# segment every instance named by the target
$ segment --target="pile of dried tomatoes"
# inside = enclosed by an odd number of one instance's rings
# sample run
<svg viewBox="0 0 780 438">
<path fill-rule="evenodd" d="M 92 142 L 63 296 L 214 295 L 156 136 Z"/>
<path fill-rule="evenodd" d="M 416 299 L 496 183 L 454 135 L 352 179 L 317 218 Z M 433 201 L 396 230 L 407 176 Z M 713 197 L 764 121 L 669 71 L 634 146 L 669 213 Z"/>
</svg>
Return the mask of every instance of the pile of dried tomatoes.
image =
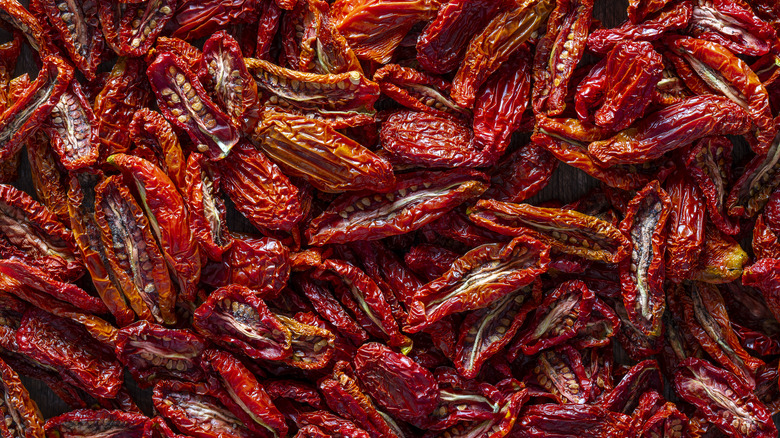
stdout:
<svg viewBox="0 0 780 438">
<path fill-rule="evenodd" d="M 780 241 L 780 6 L 773 0 L 629 0 L 626 22 L 610 29 L 593 18 L 593 0 L 140 0 L 0 1 L 0 156 L 0 190 L 0 430 L 1 437 L 660 437 L 777 437 L 772 415 L 780 411 Z M 561 162 L 598 179 L 598 187 L 574 203 L 533 201 Z M 44 380 L 73 411 L 44 421 L 18 374 Z M 152 388 L 153 417 L 143 414 L 125 385 L 125 371 L 140 388 Z M 14 76 L 23 49 L 39 67 L 38 77 Z M 228 226 L 227 211 L 242 215 Z"/>
</svg>

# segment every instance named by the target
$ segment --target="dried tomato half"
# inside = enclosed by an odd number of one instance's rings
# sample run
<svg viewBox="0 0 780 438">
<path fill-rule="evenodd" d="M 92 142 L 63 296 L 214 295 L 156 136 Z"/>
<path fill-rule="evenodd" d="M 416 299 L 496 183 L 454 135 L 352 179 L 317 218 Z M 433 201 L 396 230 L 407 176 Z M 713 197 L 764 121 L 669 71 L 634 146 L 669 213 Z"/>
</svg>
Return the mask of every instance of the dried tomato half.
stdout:
<svg viewBox="0 0 780 438">
<path fill-rule="evenodd" d="M 132 413 L 119 410 L 103 410 L 81 409 L 63 414 L 48 420 L 45 425 L 45 432 L 47 437 L 85 437 L 89 436 L 130 437 L 141 437 L 148 419 L 145 415 L 138 413 Z"/>
<path fill-rule="evenodd" d="M 477 310 L 468 314 L 461 324 L 459 331 L 455 354 L 454 363 L 460 374 L 467 379 L 475 378 L 483 364 L 493 356 L 497 354 L 509 343 L 525 321 L 526 316 L 541 300 L 541 282 L 534 282 L 533 284 L 520 288 L 495 301 L 485 308 Z"/>
<path fill-rule="evenodd" d="M 345 243 L 360 240 L 376 240 L 413 231 L 433 221 L 465 201 L 481 194 L 487 187 L 487 177 L 479 172 L 463 170 L 456 170 L 448 172 L 412 172 L 398 178 L 391 192 L 381 194 L 362 192 L 337 198 L 326 211 L 312 221 L 305 233 L 311 245 L 320 246 L 331 243 Z"/>
<path fill-rule="evenodd" d="M 202 383 L 193 383 L 168 380 L 156 383 L 152 399 L 155 409 L 172 423 L 181 431 L 190 435 L 205 438 L 217 438 L 227 436 L 242 438 L 261 436 L 264 432 L 260 425 L 256 424 L 229 396 L 225 390 Z"/>
<path fill-rule="evenodd" d="M 175 321 L 174 307 L 176 300 L 176 292 L 173 288 L 166 265 L 146 217 L 118 176 L 113 176 L 105 179 L 95 187 L 95 208 L 94 219 L 100 230 L 102 241 L 105 248 L 105 255 L 119 286 L 135 312 L 140 318 L 160 323 L 171 324 Z"/>
<path fill-rule="evenodd" d="M 282 414 L 273 403 L 270 396 L 266 393 L 262 385 L 252 373 L 235 357 L 226 352 L 214 350 L 207 350 L 203 357 L 203 366 L 211 372 L 210 378 L 217 380 L 231 398 L 255 423 L 254 428 L 258 425 L 262 427 L 264 436 L 269 433 L 275 436 L 286 436 L 288 427 Z"/>
<path fill-rule="evenodd" d="M 617 227 L 605 221 L 573 210 L 538 207 L 527 204 L 516 204 L 491 200 L 479 200 L 477 204 L 469 209 L 469 219 L 481 226 L 494 231 L 511 236 L 530 235 L 550 246 L 553 250 L 582 257 L 588 259 L 613 263 L 618 263 L 626 258 L 630 243 Z"/>
<path fill-rule="evenodd" d="M 59 100 L 51 110 L 51 114 L 45 126 L 45 130 L 50 139 L 52 147 L 59 157 L 63 167 L 70 171 L 94 165 L 98 159 L 100 143 L 98 136 L 98 121 L 78 82 L 74 79 L 70 85 L 62 94 Z"/>
<path fill-rule="evenodd" d="M 161 326 L 144 321 L 140 321 L 119 330 L 116 346 L 116 354 L 118 358 L 128 369 L 140 385 L 150 387 L 159 380 L 172 379 L 191 381 L 199 381 L 204 376 L 199 363 L 200 358 L 205 348 L 204 340 L 188 330 L 167 329 Z"/>
<path fill-rule="evenodd" d="M 161 53 L 147 69 L 147 76 L 157 97 L 160 110 L 170 122 L 187 133 L 200 152 L 208 155 L 211 160 L 225 159 L 233 146 L 239 142 L 239 136 L 230 119 L 212 100 L 206 92 L 197 76 L 193 74 L 184 60 L 173 53 Z"/>
<path fill-rule="evenodd" d="M 513 291 L 529 284 L 546 270 L 549 263 L 549 247 L 534 239 L 525 236 L 516 238 L 507 244 L 487 244 L 473 249 L 457 260 L 447 272 L 437 279 L 427 284 L 417 291 L 414 297 L 415 301 L 410 308 L 405 330 L 411 333 L 419 331 L 451 314 L 483 308 Z"/>
<path fill-rule="evenodd" d="M 0 426 L 0 430 L 5 436 L 20 437 L 42 437 L 44 432 L 43 427 L 43 417 L 35 401 L 31 398 L 29 393 L 22 383 L 17 373 L 4 361 L 0 359 L 0 388 L 2 392 L 4 402 L 1 409 L 5 420 Z"/>
<path fill-rule="evenodd" d="M 83 274 L 83 266 L 77 255 L 73 234 L 45 207 L 23 192 L 9 185 L 0 184 L 0 254 L 3 258 L 20 260 L 31 266 L 47 272 L 50 277 L 60 280 L 73 281 Z"/>
<path fill-rule="evenodd" d="M 665 260 L 665 247 L 667 239 L 667 222 L 672 205 L 669 197 L 657 182 L 653 182 L 638 193 L 628 204 L 628 211 L 620 226 L 622 232 L 631 238 L 632 250 L 630 257 L 622 261 L 619 267 L 623 302 L 631 321 L 648 335 L 657 336 L 661 334 L 662 324 L 661 318 L 664 312 L 665 304 L 663 284 L 665 276 L 664 264 Z"/>
<path fill-rule="evenodd" d="M 431 414 L 438 403 L 438 389 L 433 374 L 406 356 L 395 352 L 382 344 L 374 343 L 367 343 L 359 348 L 354 358 L 355 374 L 362 387 L 391 415 L 402 420 L 414 422 Z"/>
<path fill-rule="evenodd" d="M 40 71 L 36 79 L 10 107 L 4 108 L 0 116 L 0 156 L 0 160 L 7 160 L 19 151 L 28 137 L 43 123 L 60 100 L 73 79 L 73 68 L 60 58 L 54 55 L 44 57 Z"/>
<path fill-rule="evenodd" d="M 292 353 L 292 335 L 289 327 L 275 315 L 271 313 L 265 303 L 248 288 L 238 285 L 231 285 L 216 290 L 209 297 L 195 312 L 193 322 L 195 329 L 214 342 L 228 349 L 256 359 L 279 360 L 290 357 Z"/>
<path fill-rule="evenodd" d="M 36 308 L 31 308 L 25 314 L 16 335 L 19 350 L 44 364 L 56 369 L 64 381 L 82 389 L 94 397 L 103 398 L 114 398 L 122 385 L 122 366 L 115 358 L 112 350 L 96 341 L 85 328 L 68 319 L 58 317 Z"/>
<path fill-rule="evenodd" d="M 734 437 L 773 437 L 777 435 L 777 430 L 766 407 L 752 392 L 746 385 L 729 372 L 716 367 L 701 359 L 689 358 L 680 364 L 675 375 L 674 384 L 676 391 L 683 399 L 697 407 L 703 414 L 705 418 L 727 434 Z"/>
<path fill-rule="evenodd" d="M 327 192 L 338 192 L 360 190 L 387 191 L 395 181 L 392 166 L 388 161 L 337 131 L 328 123 L 314 119 L 274 110 L 267 110 L 264 115 L 261 124 L 252 136 L 253 140 L 270 159 L 292 176 L 302 178 L 318 189 Z"/>
<path fill-rule="evenodd" d="M 595 301 L 595 295 L 582 281 L 573 280 L 565 282 L 545 296 L 541 304 L 536 310 L 532 321 L 509 350 L 509 357 L 512 359 L 517 356 L 518 351 L 522 350 L 524 354 L 531 355 L 548 348 L 558 345 L 575 336 L 584 326 L 588 320 Z"/>
</svg>

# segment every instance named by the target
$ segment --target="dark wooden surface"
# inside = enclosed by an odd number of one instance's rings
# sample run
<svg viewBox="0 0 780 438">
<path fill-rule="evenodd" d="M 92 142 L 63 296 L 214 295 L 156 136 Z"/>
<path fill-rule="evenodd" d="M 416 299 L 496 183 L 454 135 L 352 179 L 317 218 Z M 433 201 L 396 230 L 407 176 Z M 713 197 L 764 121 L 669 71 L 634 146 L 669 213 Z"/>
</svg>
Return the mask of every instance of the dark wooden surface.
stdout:
<svg viewBox="0 0 780 438">
<path fill-rule="evenodd" d="M 598 184 L 595 180 L 582 172 L 565 165 L 561 165 L 552 177 L 549 183 L 532 201 L 540 202 L 552 199 L 558 199 L 564 202 L 572 201 L 580 197 Z M 46 418 L 52 417 L 68 411 L 68 407 L 41 382 L 35 379 L 23 378 L 24 382 Z M 628 0 L 596 0 L 594 18 L 599 20 L 607 26 L 615 26 L 625 20 L 625 12 Z M 127 382 L 129 390 L 140 407 L 147 415 L 151 414 L 151 390 L 140 390 L 135 384 L 132 379 L 128 377 Z M 25 46 L 21 59 L 17 67 L 16 76 L 28 72 L 33 79 L 37 71 L 30 49 Z M 31 184 L 29 167 L 24 157 L 19 179 L 13 184 L 34 196 Z M 230 215 L 229 222 L 231 229 L 241 231 L 250 231 L 245 220 L 238 215 Z"/>
</svg>

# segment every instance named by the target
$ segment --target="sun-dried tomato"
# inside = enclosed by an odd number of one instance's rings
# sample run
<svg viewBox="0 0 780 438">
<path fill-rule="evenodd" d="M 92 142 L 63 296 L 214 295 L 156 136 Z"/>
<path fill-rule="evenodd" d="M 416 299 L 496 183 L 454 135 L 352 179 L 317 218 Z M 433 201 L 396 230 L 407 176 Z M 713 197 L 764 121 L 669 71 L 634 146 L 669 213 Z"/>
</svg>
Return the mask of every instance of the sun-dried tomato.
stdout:
<svg viewBox="0 0 780 438">
<path fill-rule="evenodd" d="M 541 404 L 528 407 L 524 412 L 518 424 L 529 437 L 538 437 L 553 436 L 563 434 L 573 435 L 584 438 L 592 438 L 614 436 L 621 436 L 629 432 L 630 417 L 593 405 L 569 404 Z"/>
<path fill-rule="evenodd" d="M 358 438 L 369 438 L 369 434 L 364 430 L 358 427 L 352 422 L 343 418 L 334 415 L 327 411 L 315 411 L 311 412 L 302 413 L 296 417 L 296 423 L 300 426 L 299 435 L 303 437 L 309 436 L 313 437 Z M 321 434 L 317 435 L 315 434 L 307 435 L 302 431 L 315 429 Z"/>
<path fill-rule="evenodd" d="M 654 161 L 646 161 L 638 165 L 613 165 L 605 168 L 588 150 L 589 143 L 603 140 L 610 134 L 603 129 L 590 124 L 581 122 L 577 119 L 554 119 L 538 116 L 536 121 L 540 131 L 532 135 L 531 140 L 540 146 L 544 147 L 558 159 L 565 163 L 582 170 L 597 179 L 612 187 L 628 190 L 637 190 L 643 187 L 652 180 L 663 180 L 674 168 L 674 162 L 662 158 Z"/>
<path fill-rule="evenodd" d="M 116 319 L 119 326 L 130 324 L 135 318 L 134 312 L 124 293 L 109 261 L 108 254 L 103 244 L 100 229 L 95 219 L 95 188 L 101 180 L 102 175 L 84 173 L 71 178 L 68 196 L 68 207 L 75 238 L 96 291 Z"/>
<path fill-rule="evenodd" d="M 535 114 L 544 114 L 550 116 L 557 116 L 562 114 L 566 106 L 564 101 L 567 93 L 568 85 L 576 66 L 584 53 L 589 28 L 593 10 L 593 0 L 567 0 L 558 2 L 547 20 L 547 31 L 539 40 L 533 62 L 533 70 L 534 84 L 532 95 L 532 106 Z"/>
<path fill-rule="evenodd" d="M 595 294 L 581 281 L 567 281 L 546 295 L 541 303 L 536 309 L 530 323 L 522 333 L 508 352 L 511 359 L 515 358 L 520 350 L 527 355 L 531 355 L 548 348 L 558 345 L 575 336 L 588 320 L 595 301 Z"/>
<path fill-rule="evenodd" d="M 94 111 L 98 121 L 98 134 L 101 144 L 101 151 L 100 158 L 105 159 L 109 154 L 126 152 L 131 142 L 131 136 L 126 124 L 132 119 L 134 113 L 143 107 L 149 102 L 152 93 L 144 77 L 144 64 L 141 59 L 127 58 L 120 58 L 114 66 L 103 88 L 95 98 Z"/>
<path fill-rule="evenodd" d="M 43 426 L 43 417 L 36 403 L 32 398 L 15 371 L 5 362 L 0 359 L 0 387 L 2 391 L 4 402 L 2 409 L 6 420 L 0 426 L 0 431 L 7 436 L 41 437 L 44 433 Z"/>
<path fill-rule="evenodd" d="M 37 78 L 30 86 L 25 88 L 23 93 L 9 108 L 4 108 L 0 118 L 0 159 L 7 160 L 19 151 L 28 137 L 46 120 L 72 81 L 74 69 L 59 57 L 52 55 L 43 59 L 43 64 Z"/>
<path fill-rule="evenodd" d="M 777 171 L 780 167 L 780 134 L 778 134 L 770 144 L 766 153 L 757 155 L 746 165 L 743 173 L 733 185 L 726 200 L 723 209 L 727 211 L 729 216 L 738 216 L 753 217 L 765 205 L 772 192 L 780 183 L 780 175 Z M 775 118 L 774 124 L 780 123 L 780 118 Z"/>
<path fill-rule="evenodd" d="M 215 438 L 223 436 L 230 436 L 242 438 L 248 438 L 264 434 L 264 429 L 258 424 L 235 403 L 224 389 L 203 383 L 194 383 L 171 380 L 167 380 L 156 383 L 152 399 L 156 411 L 169 420 L 179 430 L 192 436 Z"/>
<path fill-rule="evenodd" d="M 174 433 L 162 417 L 156 416 L 155 417 L 146 421 L 143 431 L 143 438 L 186 438 L 186 436 Z"/>
<path fill-rule="evenodd" d="M 526 316 L 533 308 L 539 304 L 541 292 L 539 281 L 524 287 L 508 294 L 484 308 L 471 313 L 461 323 L 453 362 L 461 375 L 465 378 L 475 378 L 485 361 L 503 349 L 509 343 L 525 321 Z"/>
<path fill-rule="evenodd" d="M 594 113 L 594 120 L 597 125 L 606 129 L 617 131 L 627 128 L 645 112 L 651 102 L 651 96 L 662 74 L 663 66 L 661 55 L 656 52 L 651 44 L 646 42 L 626 42 L 618 44 L 609 54 L 605 69 L 606 82 L 609 86 L 604 93 L 603 105 Z"/>
<path fill-rule="evenodd" d="M 31 47 L 43 56 L 57 51 L 53 46 L 48 34 L 43 28 L 38 18 L 25 8 L 22 4 L 15 0 L 3 0 L 0 4 L 0 19 L 6 25 L 19 30 L 26 38 Z"/>
<path fill-rule="evenodd" d="M 450 116 L 433 114 L 426 112 L 400 111 L 391 115 L 382 126 L 380 133 L 382 146 L 390 155 L 391 160 L 399 164 L 405 164 L 410 166 L 435 168 L 478 167 L 484 166 L 496 158 L 488 155 L 489 151 L 479 149 L 470 127 L 464 122 Z"/>
<path fill-rule="evenodd" d="M 589 320 L 578 332 L 576 336 L 571 341 L 573 345 L 580 349 L 604 346 L 609 344 L 612 337 L 616 335 L 621 323 L 619 317 L 613 309 L 603 301 L 596 297 Z M 593 291 L 598 294 L 601 292 L 598 288 Z"/>
<path fill-rule="evenodd" d="M 224 388 L 231 398 L 255 423 L 263 428 L 265 433 L 269 432 L 275 436 L 285 436 L 287 432 L 287 426 L 284 418 L 273 403 L 270 397 L 256 378 L 237 358 L 223 351 L 208 350 L 204 353 L 203 360 L 204 367 L 211 372 L 210 378 L 216 381 Z"/>
<path fill-rule="evenodd" d="M 354 358 L 355 375 L 363 388 L 391 415 L 405 421 L 416 422 L 432 413 L 438 402 L 438 389 L 433 374 L 409 358 L 393 351 L 383 345 L 375 343 L 366 343 L 358 350 Z"/>
<path fill-rule="evenodd" d="M 526 383 L 536 384 L 548 391 L 562 403 L 587 403 L 591 397 L 592 382 L 587 374 L 580 355 L 574 348 L 568 345 L 563 345 L 550 350 L 546 350 L 539 354 L 537 362 L 532 371 L 534 380 L 527 380 Z"/>
<path fill-rule="evenodd" d="M 495 15 L 483 30 L 472 38 L 468 45 L 462 61 L 453 81 L 452 97 L 460 106 L 471 109 L 480 86 L 528 40 L 544 23 L 553 8 L 553 2 L 546 0 L 528 0 L 513 4 L 505 10 Z"/>
<path fill-rule="evenodd" d="M 708 86 L 743 107 L 749 114 L 753 124 L 756 128 L 755 134 L 755 141 L 751 143 L 752 149 L 758 153 L 765 153 L 769 148 L 777 132 L 773 117 L 767 92 L 757 76 L 744 61 L 738 58 L 726 48 L 716 43 L 690 38 L 681 37 L 667 40 L 667 44 L 671 50 L 684 58 Z"/>
<path fill-rule="evenodd" d="M 674 385 L 678 393 L 683 399 L 697 407 L 708 421 L 712 422 L 722 431 L 731 436 L 760 437 L 773 437 L 778 434 L 771 417 L 770 413 L 745 384 L 728 371 L 716 367 L 701 359 L 691 358 L 681 363 L 675 376 Z"/>
<path fill-rule="evenodd" d="M 667 278 L 678 281 L 688 278 L 696 263 L 703 248 L 706 213 L 705 203 L 700 190 L 691 177 L 684 171 L 678 170 L 666 181 L 665 190 L 668 194 L 671 201 L 671 208 L 668 220 L 668 232 L 666 244 L 666 255 L 665 270 Z"/>
<path fill-rule="evenodd" d="M 559 161 L 545 149 L 534 143 L 530 143 L 503 157 L 491 173 L 491 185 L 482 197 L 488 199 L 511 202 L 521 202 L 535 195 L 546 187 L 553 174 L 558 167 Z"/>
<path fill-rule="evenodd" d="M 313 119 L 273 110 L 265 111 L 261 125 L 253 135 L 253 141 L 276 163 L 292 176 L 302 178 L 318 189 L 327 192 L 340 192 L 348 190 L 363 190 L 386 191 L 391 187 L 395 180 L 391 164 L 385 159 L 378 156 L 355 141 L 337 131 L 330 124 Z"/>
<path fill-rule="evenodd" d="M 705 243 L 696 265 L 693 271 L 691 279 L 711 283 L 729 283 L 739 278 L 748 259 L 748 255 L 734 238 L 722 233 L 716 228 L 706 223 L 705 228 Z"/>
<path fill-rule="evenodd" d="M 737 335 L 732 328 L 728 313 L 726 312 L 724 299 L 714 285 L 693 283 L 690 288 L 690 296 L 683 294 L 679 298 L 682 306 L 686 327 L 711 358 L 741 379 L 750 387 L 755 387 L 754 376 L 758 368 L 765 364 L 761 360 L 753 357 L 744 349 L 740 343 Z"/>
<path fill-rule="evenodd" d="M 553 250 L 589 259 L 613 263 L 617 263 L 626 258 L 630 243 L 620 230 L 603 220 L 571 210 L 537 207 L 527 204 L 515 204 L 490 200 L 481 200 L 469 210 L 469 218 L 477 224 L 499 233 L 513 236 L 530 235 L 550 246 Z"/>
<path fill-rule="evenodd" d="M 146 54 L 154 43 L 157 37 L 163 30 L 168 21 L 173 17 L 176 2 L 168 0 L 156 0 L 145 3 L 134 2 L 125 9 L 120 21 L 117 37 L 121 55 L 142 56 Z"/>
<path fill-rule="evenodd" d="M 284 14 L 279 25 L 279 32 L 282 36 L 280 59 L 280 65 L 285 66 L 293 70 L 304 71 L 312 71 L 314 59 L 317 55 L 317 38 L 329 11 L 330 5 L 324 1 L 316 0 L 297 1 L 294 8 Z"/>
<path fill-rule="evenodd" d="M 528 46 L 524 45 L 520 49 L 518 53 L 492 75 L 480 90 L 476 98 L 473 123 L 474 141 L 479 149 L 483 150 L 487 157 L 487 162 L 492 163 L 502 156 L 509 145 L 512 134 L 519 129 L 527 108 L 531 84 L 531 55 Z"/>
<path fill-rule="evenodd" d="M 94 397 L 107 398 L 114 398 L 122 385 L 122 366 L 115 358 L 110 348 L 98 342 L 80 325 L 68 319 L 57 317 L 37 308 L 31 308 L 25 313 L 16 336 L 20 351 L 57 370 L 64 381 L 82 389 Z"/>
<path fill-rule="evenodd" d="M 439 78 L 410 68 L 395 64 L 388 64 L 375 72 L 373 78 L 379 85 L 381 92 L 387 95 L 405 107 L 415 110 L 434 114 L 445 115 L 449 114 L 458 117 L 464 116 L 468 113 L 449 97 L 450 83 Z"/>
<path fill-rule="evenodd" d="M 62 4 L 52 0 L 41 0 L 39 5 L 52 27 L 52 33 L 56 33 L 56 37 L 78 69 L 83 73 L 88 80 L 94 79 L 98 65 L 103 55 L 104 43 L 103 35 L 99 28 L 99 24 L 97 16 L 98 1 L 87 1 L 80 4 L 68 4 L 63 8 Z"/>
<path fill-rule="evenodd" d="M 616 28 L 606 28 L 594 30 L 588 37 L 587 44 L 588 48 L 594 52 L 606 54 L 622 41 L 654 41 L 660 39 L 665 33 L 684 28 L 688 25 L 693 10 L 692 3 L 687 1 L 673 3 L 658 11 L 642 21 L 638 22 L 632 20 L 626 21 Z"/>
<path fill-rule="evenodd" d="M 124 412 L 117 410 L 98 410 L 84 409 L 69 412 L 47 420 L 45 427 L 45 432 L 47 437 L 63 436 L 74 436 L 105 435 L 109 434 L 114 436 L 141 437 L 143 430 L 148 419 L 144 414 Z"/>
<path fill-rule="evenodd" d="M 433 73 L 444 74 L 456 69 L 467 48 L 470 39 L 486 26 L 495 15 L 507 7 L 506 2 L 499 1 L 467 0 L 448 1 L 440 7 L 435 19 L 431 20 L 426 26 L 418 39 L 416 45 L 418 61 L 423 68 Z"/>
<path fill-rule="evenodd" d="M 351 376 L 343 369 L 348 364 L 338 363 L 332 374 L 322 379 L 318 384 L 327 404 L 334 412 L 351 420 L 364 429 L 373 437 L 400 437 L 404 434 L 398 429 L 398 425 L 389 417 L 379 411 L 371 398 L 360 389 L 355 378 Z"/>
<path fill-rule="evenodd" d="M 312 313 L 298 313 L 292 318 L 277 314 L 278 319 L 290 330 L 291 335 L 292 355 L 283 360 L 285 364 L 304 370 L 317 370 L 327 367 L 336 353 L 336 335 L 324 327 L 325 324 Z"/>
<path fill-rule="evenodd" d="M 628 211 L 620 226 L 621 231 L 630 238 L 632 245 L 631 255 L 619 264 L 622 297 L 629 319 L 648 335 L 657 336 L 661 334 L 662 324 L 661 319 L 664 309 L 665 247 L 667 239 L 667 223 L 672 205 L 669 197 L 657 182 L 653 182 L 640 191 L 628 205 Z"/>
<path fill-rule="evenodd" d="M 265 303 L 246 287 L 238 285 L 231 285 L 216 290 L 209 297 L 195 312 L 193 323 L 195 329 L 210 340 L 231 350 L 257 359 L 278 360 L 289 357 L 292 353 L 292 342 L 290 329 L 271 312 Z"/>
<path fill-rule="evenodd" d="M 191 153 L 187 160 L 185 178 L 185 185 L 182 190 L 185 198 L 190 216 L 190 227 L 200 247 L 207 257 L 216 261 L 221 260 L 223 253 L 229 249 L 233 241 L 227 226 L 225 204 L 219 192 L 219 174 L 211 170 L 206 162 L 206 157 L 197 153 Z"/>
<path fill-rule="evenodd" d="M 188 225 L 186 204 L 173 183 L 163 171 L 152 163 L 141 158 L 123 154 L 116 154 L 108 157 L 107 162 L 116 167 L 134 182 L 139 195 L 166 262 L 181 291 L 181 298 L 186 301 L 194 300 L 200 275 L 201 263 L 197 245 L 191 229 Z"/>
<path fill-rule="evenodd" d="M 455 170 L 447 172 L 414 172 L 400 176 L 390 192 L 383 194 L 374 194 L 363 192 L 338 198 L 319 216 L 311 221 L 305 234 L 310 244 L 318 246 L 330 243 L 343 243 L 359 240 L 374 240 L 413 231 L 433 221 L 467 200 L 481 194 L 487 187 L 485 175 L 478 172 L 463 170 Z"/>
<path fill-rule="evenodd" d="M 118 176 L 113 176 L 105 179 L 95 187 L 95 207 L 94 220 L 100 232 L 104 253 L 118 284 L 133 310 L 140 318 L 160 323 L 171 324 L 175 322 L 174 308 L 176 301 L 176 292 L 172 285 L 164 258 L 152 233 L 151 224 Z"/>
<path fill-rule="evenodd" d="M 118 358 L 128 369 L 140 385 L 150 387 L 159 380 L 174 379 L 193 381 L 197 381 L 203 378 L 203 373 L 198 363 L 205 347 L 205 343 L 203 339 L 187 330 L 167 329 L 161 326 L 144 321 L 139 321 L 119 330 L 116 346 L 116 353 Z"/>
<path fill-rule="evenodd" d="M 351 250 L 357 260 L 355 260 L 363 269 L 379 286 L 391 307 L 395 319 L 405 319 L 407 314 L 405 308 L 412 301 L 415 291 L 424 284 L 395 254 L 388 246 L 379 241 L 372 241 L 368 242 L 356 242 L 350 245 Z"/>
<path fill-rule="evenodd" d="M 229 25 L 253 22 L 257 17 L 260 2 L 256 0 L 202 1 L 185 0 L 176 3 L 176 8 L 173 17 L 168 23 L 167 28 L 172 30 L 172 36 L 186 40 L 192 40 L 211 35 L 215 30 Z"/>
<path fill-rule="evenodd" d="M 462 244 L 467 248 L 474 248 L 482 245 L 491 244 L 498 242 L 510 242 L 511 236 L 506 236 L 476 225 L 468 219 L 467 211 L 460 209 L 454 210 L 449 214 L 445 215 L 428 225 L 423 231 L 433 231 L 438 235 Z M 458 251 L 462 252 L 456 245 L 455 247 Z M 445 270 L 449 269 L 448 265 Z"/>
<path fill-rule="evenodd" d="M 245 118 L 257 118 L 250 114 L 258 102 L 257 85 L 250 75 L 243 60 L 242 54 L 237 42 L 223 30 L 210 37 L 203 46 L 203 57 L 208 69 L 218 102 L 225 108 L 226 112 L 231 118 L 234 126 L 240 127 L 245 126 Z"/>
<path fill-rule="evenodd" d="M 25 193 L 9 185 L 0 184 L 0 255 L 6 259 L 17 259 L 33 267 L 47 272 L 48 276 L 58 280 L 73 281 L 83 273 L 83 266 L 77 256 L 75 244 L 72 233 L 45 207 L 38 203 Z"/>
<path fill-rule="evenodd" d="M 641 163 L 660 157 L 667 152 L 683 146 L 699 138 L 715 135 L 738 135 L 746 133 L 750 126 L 748 113 L 739 105 L 726 98 L 709 95 L 688 98 L 677 104 L 671 105 L 647 116 L 635 126 L 622 131 L 608 140 L 596 141 L 587 146 L 590 154 L 604 165 Z"/>
<path fill-rule="evenodd" d="M 186 132 L 199 152 L 206 154 L 213 160 L 224 159 L 239 140 L 239 136 L 231 120 L 212 100 L 206 92 L 198 77 L 192 73 L 184 59 L 172 53 L 161 53 L 148 68 L 146 72 L 155 94 L 162 114 L 173 124 Z"/>
<path fill-rule="evenodd" d="M 157 112 L 144 108 L 134 113 L 130 128 L 132 140 L 137 148 L 144 147 L 150 150 L 155 158 L 155 164 L 162 169 L 173 182 L 180 192 L 184 192 L 185 182 L 185 172 L 186 160 L 178 139 L 170 124 Z"/>
<path fill-rule="evenodd" d="M 416 292 L 414 304 L 410 307 L 405 330 L 412 333 L 419 331 L 447 316 L 456 313 L 484 308 L 512 291 L 529 284 L 546 270 L 549 262 L 549 247 L 535 239 L 527 237 L 517 237 L 507 244 L 489 244 L 478 247 L 470 251 L 453 263 L 452 267 L 439 278 L 427 284 Z"/>
<path fill-rule="evenodd" d="M 392 53 L 412 27 L 419 22 L 429 20 L 435 16 L 438 8 L 443 1 L 439 0 L 403 0 L 399 2 L 384 0 L 338 0 L 332 4 L 329 16 L 359 58 L 370 60 L 381 63 L 386 63 L 390 61 Z"/>
<path fill-rule="evenodd" d="M 688 31 L 695 37 L 715 42 L 726 47 L 734 53 L 752 56 L 759 56 L 771 50 L 771 41 L 777 38 L 776 32 L 769 23 L 756 16 L 748 5 L 743 2 L 735 2 L 720 0 L 716 0 L 708 2 L 697 2 L 693 9 Z"/>
<path fill-rule="evenodd" d="M 238 284 L 250 288 L 265 299 L 272 299 L 278 297 L 287 283 L 290 273 L 289 253 L 287 247 L 281 242 L 272 238 L 247 238 L 234 240 L 233 244 L 229 252 L 224 256 L 217 275 L 219 282 L 214 285 L 221 286 L 232 284 Z"/>
<path fill-rule="evenodd" d="M 349 263 L 336 259 L 329 259 L 322 264 L 326 272 L 320 275 L 325 279 L 329 279 L 336 288 L 336 292 L 344 305 L 350 309 L 361 325 L 368 332 L 385 339 L 390 345 L 408 349 L 411 343 L 410 339 L 401 333 L 392 313 L 388 300 L 374 281 L 360 269 Z"/>
<path fill-rule="evenodd" d="M 14 281 L 23 286 L 32 288 L 59 300 L 70 303 L 84 312 L 99 314 L 104 313 L 108 310 L 101 300 L 92 296 L 74 284 L 59 281 L 52 277 L 42 270 L 14 259 L 0 260 L 0 272 L 4 281 Z"/>
<path fill-rule="evenodd" d="M 232 152 L 216 169 L 220 176 L 220 185 L 232 200 L 237 209 L 258 229 L 285 230 L 289 231 L 302 217 L 303 213 L 298 189 L 281 171 L 278 167 L 252 145 L 246 142 L 240 142 Z M 203 212 L 212 215 L 221 207 L 217 206 L 208 206 L 211 212 Z M 209 224 L 213 234 L 221 224 Z M 205 204 L 206 188 L 204 183 L 202 195 Z M 216 218 L 210 217 L 211 222 Z"/>
<path fill-rule="evenodd" d="M 302 292 L 323 318 L 337 329 L 340 335 L 345 336 L 357 345 L 367 341 L 369 337 L 367 333 L 339 302 L 329 289 L 326 284 L 317 280 L 304 277 L 299 277 L 297 282 Z"/>
<path fill-rule="evenodd" d="M 59 100 L 52 109 L 51 114 L 44 128 L 51 142 L 51 146 L 58 155 L 62 166 L 69 171 L 76 170 L 94 165 L 99 155 L 98 121 L 78 82 L 74 80 L 62 94 Z"/>
<path fill-rule="evenodd" d="M 249 58 L 244 60 L 249 71 L 255 78 L 259 91 L 264 91 L 269 94 L 267 99 L 268 103 L 285 108 L 293 107 L 306 111 L 319 112 L 338 111 L 374 113 L 373 105 L 379 97 L 380 91 L 379 85 L 370 80 L 359 71 L 355 70 L 337 74 L 324 74 L 306 73 L 284 68 L 267 61 Z"/>
<path fill-rule="evenodd" d="M 411 270 L 421 278 L 430 281 L 444 274 L 454 261 L 459 257 L 458 254 L 444 247 L 428 244 L 422 244 L 412 247 L 404 256 L 404 262 Z"/>
</svg>

